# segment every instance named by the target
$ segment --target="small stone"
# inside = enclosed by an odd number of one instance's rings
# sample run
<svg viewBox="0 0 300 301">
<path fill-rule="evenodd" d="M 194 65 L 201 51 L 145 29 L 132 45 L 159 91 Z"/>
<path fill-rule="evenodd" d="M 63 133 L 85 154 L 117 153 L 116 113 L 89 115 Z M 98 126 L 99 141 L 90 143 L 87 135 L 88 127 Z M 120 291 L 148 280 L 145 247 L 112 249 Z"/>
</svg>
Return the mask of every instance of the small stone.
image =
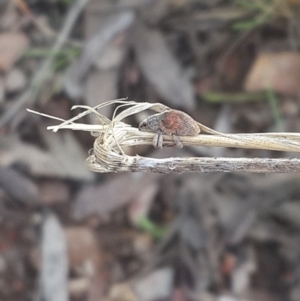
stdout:
<svg viewBox="0 0 300 301">
<path fill-rule="evenodd" d="M 27 82 L 26 78 L 24 74 L 20 69 L 15 68 L 11 70 L 10 70 L 7 75 L 5 79 L 5 90 L 10 93 L 15 92 L 17 92 L 25 88 Z"/>
</svg>

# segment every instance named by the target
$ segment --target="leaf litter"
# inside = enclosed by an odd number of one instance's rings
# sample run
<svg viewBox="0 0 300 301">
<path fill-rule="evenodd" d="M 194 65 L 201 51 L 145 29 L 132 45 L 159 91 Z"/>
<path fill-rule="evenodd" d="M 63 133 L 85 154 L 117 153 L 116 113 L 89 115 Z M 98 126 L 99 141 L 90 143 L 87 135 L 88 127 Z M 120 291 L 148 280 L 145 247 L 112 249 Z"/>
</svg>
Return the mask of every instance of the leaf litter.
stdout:
<svg viewBox="0 0 300 301">
<path fill-rule="evenodd" d="M 153 292 L 153 281 L 159 279 L 160 288 L 167 300 L 299 300 L 299 245 L 297 215 L 299 194 L 297 173 L 300 126 L 297 93 L 297 63 L 288 63 L 294 68 L 276 69 L 283 53 L 296 57 L 299 46 L 299 28 L 298 1 L 183 1 L 107 1 L 44 2 L 19 0 L 0 4 L 0 34 L 24 35 L 30 42 L 26 52 L 40 56 L 17 55 L 8 70 L 2 72 L 0 81 L 1 131 L 1 188 L 0 270 L 1 274 L 0 299 L 16 301 L 42 290 L 37 280 L 48 263 L 36 264 L 33 252 L 48 235 L 40 229 L 48 211 L 61 223 L 60 227 L 67 236 L 67 248 L 80 260 L 68 268 L 67 281 L 61 281 L 62 287 L 68 291 L 70 300 L 142 300 L 156 297 L 142 292 Z M 172 137 L 164 137 L 166 149 L 151 152 L 153 134 L 138 131 L 136 125 L 148 116 L 152 104 L 157 111 L 170 107 L 182 110 L 201 123 L 201 134 L 192 139 L 181 138 L 185 145 L 183 150 L 174 149 Z M 90 51 L 89 37 L 98 35 L 96 42 L 101 43 L 101 37 L 106 30 L 117 33 L 108 38 L 97 55 L 86 58 L 89 63 L 83 66 L 84 76 L 74 87 L 81 89 L 81 97 L 76 99 L 63 92 L 66 67 Z M 77 132 L 62 131 L 54 134 L 42 130 L 50 124 L 22 110 L 26 105 L 34 110 L 48 112 L 49 105 L 57 108 L 49 114 L 63 117 L 53 129 L 71 128 Z M 247 76 L 262 54 L 276 59 L 266 68 L 262 68 L 254 77 L 256 93 L 244 91 Z M 125 96 L 145 103 L 119 103 L 124 105 L 111 117 L 118 104 L 108 105 L 100 111 L 94 107 L 111 99 Z M 106 20 L 113 16 L 125 16 L 128 12 L 134 16 L 129 25 L 114 31 L 122 17 L 109 25 Z M 91 168 L 103 173 L 93 175 L 83 163 L 95 140 L 94 153 L 90 150 Z M 75 103 L 83 106 L 69 114 L 54 113 Z M 14 81 L 7 85 L 7 77 L 17 69 L 23 82 Z M 263 175 L 245 174 L 259 170 L 264 173 L 285 171 L 289 174 Z M 238 175 L 229 173 L 199 173 L 219 170 L 243 172 Z M 138 296 L 134 285 L 140 281 L 144 285 Z M 111 175 L 129 167 L 134 173 Z M 218 152 L 201 145 L 219 145 Z M 226 105 L 228 109 L 223 116 L 217 112 Z M 138 166 L 148 173 L 138 173 Z M 58 262 L 66 255 L 59 253 Z M 82 11 L 82 19 L 74 22 Z M 149 173 L 149 170 L 168 174 Z M 14 49 L 9 41 L 7 49 Z M 53 283 L 48 277 L 46 285 Z M 58 57 L 52 54 L 58 49 Z M 277 133 L 280 125 L 283 133 Z"/>
</svg>

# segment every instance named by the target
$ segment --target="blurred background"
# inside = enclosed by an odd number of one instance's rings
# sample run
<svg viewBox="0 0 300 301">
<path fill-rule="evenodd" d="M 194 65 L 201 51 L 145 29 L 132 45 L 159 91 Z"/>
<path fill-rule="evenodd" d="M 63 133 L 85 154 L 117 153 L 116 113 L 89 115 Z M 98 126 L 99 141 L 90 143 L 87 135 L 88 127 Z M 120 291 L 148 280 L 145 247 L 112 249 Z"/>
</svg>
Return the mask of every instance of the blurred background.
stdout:
<svg viewBox="0 0 300 301">
<path fill-rule="evenodd" d="M 94 106 L 109 100 L 124 97 L 139 102 L 161 102 L 172 108 L 185 111 L 198 121 L 218 131 L 226 133 L 248 133 L 277 131 L 300 132 L 300 0 L 294 0 L 20 0 L 2 1 L 0 6 L 0 300 L 11 301 L 37 300 L 52 301 L 168 301 L 253 301 L 300 300 L 300 175 L 210 174 L 191 173 L 162 175 L 148 173 L 96 174 L 89 171 L 84 163 L 95 139 L 87 132 L 61 131 L 57 133 L 47 132 L 46 127 L 60 122 L 27 113 L 25 107 L 64 119 L 77 115 L 80 111 L 69 111 L 72 106 L 78 104 Z M 296 157 L 297 154 L 266 151 L 195 147 L 156 150 L 151 146 L 126 149 L 127 154 L 157 157 L 182 156 L 269 157 Z M 149 115 L 145 113 L 128 118 L 127 122 L 135 126 Z M 89 124 L 98 122 L 92 115 L 80 121 Z M 115 107 L 107 107 L 102 112 L 110 118 Z"/>
</svg>

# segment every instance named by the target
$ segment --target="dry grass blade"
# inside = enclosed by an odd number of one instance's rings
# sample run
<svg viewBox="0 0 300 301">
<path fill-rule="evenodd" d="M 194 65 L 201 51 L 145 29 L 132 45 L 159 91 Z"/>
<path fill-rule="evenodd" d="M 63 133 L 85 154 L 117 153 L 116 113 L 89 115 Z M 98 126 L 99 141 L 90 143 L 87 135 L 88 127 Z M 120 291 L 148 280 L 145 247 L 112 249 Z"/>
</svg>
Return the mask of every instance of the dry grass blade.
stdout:
<svg viewBox="0 0 300 301">
<path fill-rule="evenodd" d="M 93 133 L 97 137 L 94 143 L 93 154 L 88 157 L 86 161 L 87 166 L 92 170 L 96 172 L 146 171 L 165 173 L 174 172 L 192 171 L 205 172 L 214 172 L 218 171 L 225 172 L 235 171 L 252 172 L 261 172 L 265 173 L 274 172 L 300 172 L 300 159 L 280 159 L 216 158 L 175 158 L 157 159 L 126 155 L 123 150 L 124 147 L 148 144 L 152 144 L 154 133 L 144 132 L 123 122 L 124 118 L 141 112 L 150 109 L 160 113 L 169 108 L 159 103 L 152 104 L 148 103 L 138 103 L 122 99 L 120 100 L 113 100 L 96 107 L 92 108 L 85 106 L 76 106 L 86 110 L 69 120 L 63 121 L 60 125 L 48 127 L 49 130 L 57 131 L 60 129 L 67 129 L 89 131 Z M 233 134 L 225 134 L 219 133 L 199 123 L 199 127 L 203 126 L 210 135 L 200 133 L 198 136 L 185 137 L 180 137 L 180 141 L 185 145 L 258 149 L 293 152 L 300 152 L 300 133 Z M 99 120 L 99 125 L 90 125 L 74 123 L 77 119 L 92 113 L 96 114 Z M 121 104 L 115 110 L 112 121 L 97 111 L 101 107 L 116 104 Z M 173 136 L 164 136 L 164 146 L 174 146 Z M 118 114 L 117 113 L 118 108 L 128 106 L 130 107 Z"/>
</svg>

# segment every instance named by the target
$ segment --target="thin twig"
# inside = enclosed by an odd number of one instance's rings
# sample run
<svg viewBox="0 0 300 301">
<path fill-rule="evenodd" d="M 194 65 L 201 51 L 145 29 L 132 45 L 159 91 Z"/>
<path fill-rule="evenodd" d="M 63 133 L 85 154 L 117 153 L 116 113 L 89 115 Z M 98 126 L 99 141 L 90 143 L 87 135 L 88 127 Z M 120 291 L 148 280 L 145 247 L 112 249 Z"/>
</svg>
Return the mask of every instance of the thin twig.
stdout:
<svg viewBox="0 0 300 301">
<path fill-rule="evenodd" d="M 98 158 L 93 155 L 87 158 L 86 163 L 92 171 L 101 173 L 108 172 L 145 172 L 168 173 L 197 172 L 205 173 L 212 172 L 234 172 L 257 173 L 300 173 L 300 159 L 281 159 L 259 158 L 211 158 L 207 157 L 197 158 L 170 158 L 162 159 L 138 157 L 131 157 L 132 160 L 127 160 L 124 158 L 123 162 L 120 162 L 119 166 L 115 166 L 110 169 L 104 164 L 98 162 Z"/>
<path fill-rule="evenodd" d="M 25 14 L 40 31 L 48 38 L 55 36 L 55 32 L 43 22 L 40 21 L 32 12 L 29 8 L 27 4 L 24 0 L 14 0 L 15 4 L 19 9 L 21 12 Z"/>
<path fill-rule="evenodd" d="M 70 10 L 66 18 L 64 25 L 53 46 L 49 56 L 45 60 L 39 69 L 34 76 L 28 89 L 17 99 L 12 107 L 7 111 L 4 114 L 0 120 L 0 128 L 7 124 L 14 116 L 19 110 L 30 102 L 35 102 L 40 87 L 45 81 L 48 77 L 51 70 L 52 65 L 55 58 L 63 46 L 71 32 L 72 29 L 79 15 L 89 0 L 77 0 Z"/>
</svg>

